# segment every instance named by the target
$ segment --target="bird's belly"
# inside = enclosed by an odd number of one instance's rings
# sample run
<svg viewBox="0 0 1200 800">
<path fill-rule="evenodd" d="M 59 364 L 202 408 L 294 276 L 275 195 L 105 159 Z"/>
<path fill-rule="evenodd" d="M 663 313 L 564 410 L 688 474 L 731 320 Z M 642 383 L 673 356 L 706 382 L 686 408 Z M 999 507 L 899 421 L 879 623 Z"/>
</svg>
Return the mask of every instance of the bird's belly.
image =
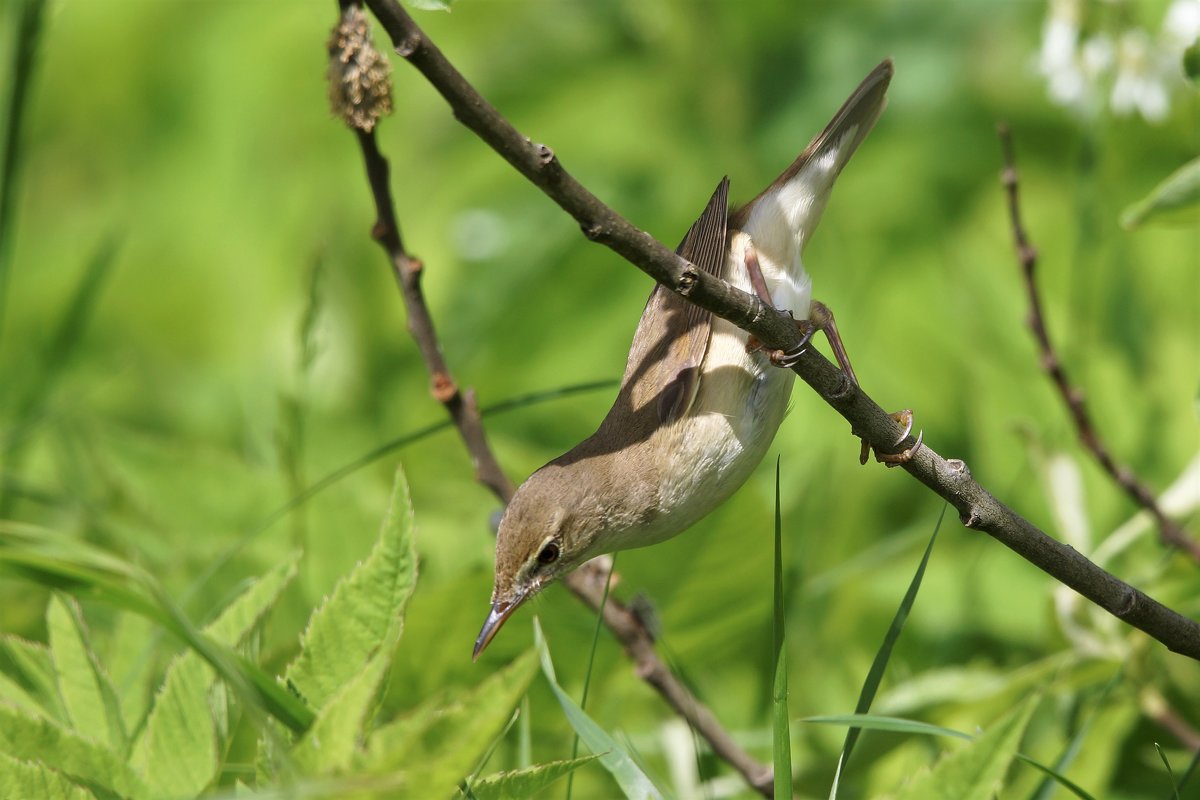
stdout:
<svg viewBox="0 0 1200 800">
<path fill-rule="evenodd" d="M 685 530 L 725 501 L 745 482 L 766 453 L 785 414 L 795 376 L 792 371 L 773 367 L 762 353 L 746 354 L 746 333 L 722 320 L 714 320 L 713 336 L 696 398 L 688 415 L 656 433 L 668 439 L 654 450 L 662 455 L 659 465 L 659 500 L 654 518 L 645 522 L 623 547 L 650 545 L 665 540 Z"/>
</svg>

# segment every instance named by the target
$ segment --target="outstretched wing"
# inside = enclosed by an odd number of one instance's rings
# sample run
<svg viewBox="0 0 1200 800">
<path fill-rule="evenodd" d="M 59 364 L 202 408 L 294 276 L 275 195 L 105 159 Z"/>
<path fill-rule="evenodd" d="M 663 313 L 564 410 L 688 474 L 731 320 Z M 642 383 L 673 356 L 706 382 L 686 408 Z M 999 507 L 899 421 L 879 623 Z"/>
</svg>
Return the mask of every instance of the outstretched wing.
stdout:
<svg viewBox="0 0 1200 800">
<path fill-rule="evenodd" d="M 693 304 L 660 284 L 652 291 L 638 326 L 629 355 L 621 392 L 627 395 L 634 409 L 643 409 L 649 402 L 656 405 L 658 422 L 665 423 L 679 419 L 687 413 L 696 395 L 700 372 L 708 347 L 712 326 L 711 313 Z M 727 250 L 728 196 L 729 178 L 723 178 L 700 217 L 690 228 L 676 252 L 705 272 L 720 277 Z"/>
</svg>

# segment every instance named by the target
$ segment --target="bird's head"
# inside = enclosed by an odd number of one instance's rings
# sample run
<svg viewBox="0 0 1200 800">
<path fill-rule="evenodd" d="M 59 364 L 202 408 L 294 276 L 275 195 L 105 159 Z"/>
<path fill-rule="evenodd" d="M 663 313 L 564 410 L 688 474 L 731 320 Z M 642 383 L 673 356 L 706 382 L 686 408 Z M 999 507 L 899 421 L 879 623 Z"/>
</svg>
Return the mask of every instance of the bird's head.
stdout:
<svg viewBox="0 0 1200 800">
<path fill-rule="evenodd" d="M 582 513 L 567 500 L 572 494 L 551 466 L 534 474 L 520 487 L 510 502 L 500 523 L 497 536 L 494 586 L 491 609 L 475 643 L 473 657 L 477 658 L 505 622 L 520 605 L 556 579 L 573 570 L 593 555 L 590 551 L 594 532 L 595 515 Z"/>
</svg>

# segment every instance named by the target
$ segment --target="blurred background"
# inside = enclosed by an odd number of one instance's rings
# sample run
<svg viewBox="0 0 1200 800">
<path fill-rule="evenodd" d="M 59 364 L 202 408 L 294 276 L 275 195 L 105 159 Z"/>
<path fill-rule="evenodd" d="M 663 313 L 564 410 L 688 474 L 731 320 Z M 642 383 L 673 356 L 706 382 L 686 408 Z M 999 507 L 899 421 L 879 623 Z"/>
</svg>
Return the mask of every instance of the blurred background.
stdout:
<svg viewBox="0 0 1200 800">
<path fill-rule="evenodd" d="M 355 138 L 328 111 L 324 52 L 335 2 L 54 1 L 46 7 L 0 246 L 0 516 L 74 534 L 152 569 L 199 622 L 213 615 L 244 581 L 300 547 L 303 571 L 268 626 L 266 663 L 285 664 L 311 608 L 372 545 L 398 461 L 411 480 L 422 569 L 388 693 L 394 711 L 477 681 L 530 646 L 532 614 L 540 615 L 563 685 L 578 697 L 595 619 L 559 586 L 514 618 L 477 665 L 469 651 L 489 604 L 495 499 L 475 482 L 461 442 L 448 430 L 370 462 L 283 514 L 273 513 L 316 481 L 396 438 L 441 421 L 385 258 L 368 235 L 374 215 Z M 1200 151 L 1200 99 L 1182 75 L 1181 54 L 1200 28 L 1195 0 L 946 2 L 934 0 L 783 3 L 458 0 L 450 13 L 413 11 L 446 56 L 527 136 L 548 144 L 577 179 L 634 223 L 674 247 L 724 174 L 736 201 L 749 199 L 793 159 L 876 63 L 888 56 L 897 64 L 887 112 L 842 176 L 806 258 L 817 296 L 833 309 L 864 389 L 886 408 L 911 408 L 933 449 L 966 462 L 982 484 L 1033 522 L 1088 554 L 1125 525 L 1104 565 L 1186 615 L 1200 616 L 1199 565 L 1160 546 L 1154 530 L 1078 445 L 1067 414 L 1039 365 L 999 181 L 998 121 L 1013 128 L 1027 229 L 1040 254 L 1038 277 L 1051 334 L 1113 453 L 1158 492 L 1172 486 L 1189 510 L 1200 493 L 1196 399 L 1200 376 L 1200 229 L 1192 218 L 1121 227 L 1120 213 Z M 1200 743 L 1200 684 L 1196 666 L 1092 609 L 989 537 L 963 529 L 950 512 L 875 709 L 974 732 L 1032 691 L 1046 693 L 1022 750 L 1049 764 L 1080 742 L 1065 773 L 1098 797 L 1166 797 L 1171 789 L 1155 742 L 1181 772 Z M 618 378 L 651 280 L 582 236 L 575 223 L 454 120 L 439 95 L 395 57 L 395 114 L 378 127 L 407 247 L 425 262 L 425 289 L 452 372 L 485 406 L 530 393 Z M 801 384 L 771 453 L 780 456 L 793 717 L 849 712 L 943 505 L 903 472 L 860 466 L 848 425 Z M 620 598 L 640 596 L 660 622 L 662 651 L 754 755 L 769 761 L 773 471 L 767 461 L 733 499 L 682 537 L 618 558 Z M 703 753 L 696 759 L 678 721 L 602 633 L 588 710 L 681 796 L 729 796 L 728 768 Z M 591 432 L 616 394 L 613 386 L 521 407 L 486 419 L 494 448 L 514 483 Z M 845 779 L 856 797 L 887 794 L 945 745 L 938 740 L 870 733 Z M 802 796 L 826 796 L 845 730 L 797 723 L 791 736 Z M 7 577 L 0 581 L 0 629 L 41 640 L 46 593 Z M 543 682 L 530 693 L 535 761 L 569 756 L 571 731 Z M 604 770 L 589 766 L 576 777 L 576 797 L 607 797 L 617 791 Z M 176 645 L 162 639 L 149 669 L 114 671 L 149 688 Z M 1012 797 L 1036 796 L 1041 774 L 1027 768 L 1010 775 Z M 116 618 L 99 602 L 85 608 L 101 648 Z M 516 743 L 504 740 L 488 769 L 515 765 Z M 4 14 L 4 48 L 16 42 L 15 12 Z M 247 546 L 227 562 L 215 559 L 243 538 Z"/>
</svg>

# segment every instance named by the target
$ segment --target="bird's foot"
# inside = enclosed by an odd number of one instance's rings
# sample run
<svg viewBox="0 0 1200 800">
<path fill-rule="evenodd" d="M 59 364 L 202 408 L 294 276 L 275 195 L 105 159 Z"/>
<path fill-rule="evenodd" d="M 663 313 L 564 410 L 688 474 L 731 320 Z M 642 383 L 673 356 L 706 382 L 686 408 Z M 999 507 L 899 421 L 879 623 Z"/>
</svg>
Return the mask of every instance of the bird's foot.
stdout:
<svg viewBox="0 0 1200 800">
<path fill-rule="evenodd" d="M 922 445 L 923 439 L 923 429 L 917 433 L 915 444 L 897 453 L 882 453 L 865 439 L 862 440 L 860 455 L 860 464 L 866 464 L 873 449 L 876 461 L 884 464 L 889 468 L 900 466 L 909 462 Z M 893 446 L 899 446 L 910 436 L 914 423 L 914 418 L 912 410 L 906 409 L 890 415 L 904 429 Z"/>
<path fill-rule="evenodd" d="M 811 342 L 812 337 L 818 329 L 817 325 L 811 320 L 795 320 L 796 327 L 802 334 L 801 341 L 794 347 L 789 350 L 773 350 L 769 355 L 770 362 L 777 367 L 788 369 L 795 367 Z"/>
</svg>

